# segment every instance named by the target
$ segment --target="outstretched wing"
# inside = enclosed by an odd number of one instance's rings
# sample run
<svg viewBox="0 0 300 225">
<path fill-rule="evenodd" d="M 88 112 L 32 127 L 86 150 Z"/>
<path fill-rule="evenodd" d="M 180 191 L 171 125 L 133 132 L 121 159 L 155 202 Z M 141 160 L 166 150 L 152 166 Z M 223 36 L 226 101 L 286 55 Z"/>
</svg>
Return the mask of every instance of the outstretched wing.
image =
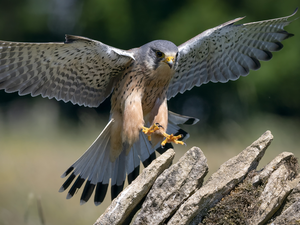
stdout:
<svg viewBox="0 0 300 225">
<path fill-rule="evenodd" d="M 236 80 L 241 76 L 245 76 L 249 74 L 250 69 L 255 70 L 260 69 L 260 64 L 259 60 L 269 60 L 273 57 L 271 52 L 280 50 L 283 46 L 281 41 L 293 35 L 285 31 L 283 28 L 291 22 L 286 20 L 297 12 L 297 10 L 290 16 L 264 21 L 235 25 L 233 24 L 243 18 L 239 18 L 227 22 L 219 26 L 205 31 L 178 47 L 179 51 L 178 67 L 170 83 L 168 91 L 168 99 L 174 97 L 178 92 L 182 93 L 196 86 L 210 82 L 226 82 L 230 80 Z"/>
<path fill-rule="evenodd" d="M 130 52 L 114 48 L 97 41 L 82 37 L 66 35 L 66 43 L 24 43 L 0 41 L 0 89 L 4 89 L 7 92 L 17 92 L 21 95 L 31 94 L 33 96 L 41 95 L 42 97 L 55 98 L 66 102 L 70 101 L 74 104 L 82 105 L 92 107 L 97 107 L 112 91 L 114 78 L 122 72 L 127 64 L 131 62 L 134 58 Z"/>
</svg>

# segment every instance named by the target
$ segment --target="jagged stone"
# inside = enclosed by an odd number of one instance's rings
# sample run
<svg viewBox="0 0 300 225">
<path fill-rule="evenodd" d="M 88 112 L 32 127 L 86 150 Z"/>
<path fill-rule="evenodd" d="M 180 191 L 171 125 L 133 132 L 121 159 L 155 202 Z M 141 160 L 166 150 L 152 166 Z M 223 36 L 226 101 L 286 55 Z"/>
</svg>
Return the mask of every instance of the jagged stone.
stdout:
<svg viewBox="0 0 300 225">
<path fill-rule="evenodd" d="M 285 164 L 294 157 L 294 154 L 289 152 L 283 152 L 276 157 L 269 163 L 267 164 L 259 174 L 253 177 L 252 181 L 253 185 L 256 185 L 263 181 L 263 180 L 268 178 L 274 170 L 276 170 L 281 164 L 285 163 Z"/>
<path fill-rule="evenodd" d="M 176 211 L 180 205 L 184 201 L 198 188 L 202 185 L 204 178 L 208 171 L 207 161 L 202 151 L 198 147 L 194 147 L 185 153 L 185 154 L 178 162 L 167 169 L 159 176 L 148 194 L 138 215 L 133 224 L 135 225 L 140 224 L 149 224 L 153 225 L 157 224 L 161 224 Z"/>
<path fill-rule="evenodd" d="M 274 225 L 291 224 L 289 225 L 295 224 L 299 224 L 300 222 L 300 177 L 294 180 L 299 184 L 296 187 L 289 196 L 289 201 L 292 202 L 289 207 L 288 207 L 278 216 L 276 218 L 271 224 Z"/>
<path fill-rule="evenodd" d="M 300 224 L 300 175 L 298 175 L 298 161 L 292 153 L 284 152 L 277 156 L 260 171 L 255 170 L 259 162 L 273 138 L 268 130 L 257 140 L 239 154 L 221 165 L 220 169 L 210 177 L 202 187 L 203 178 L 207 172 L 207 166 L 205 157 L 199 148 L 193 147 L 174 165 L 167 169 L 174 156 L 174 150 L 169 150 L 159 158 L 161 161 L 146 168 L 140 176 L 117 197 L 95 224 L 129 224 L 137 209 L 140 205 L 146 199 L 139 214 L 134 222 L 134 224 L 207 224 L 270 224 L 274 225 L 285 224 Z"/>
<path fill-rule="evenodd" d="M 298 173 L 298 163 L 295 157 L 292 153 L 287 152 L 283 152 L 276 157 L 256 176 L 252 179 L 254 186 L 262 182 L 266 184 L 263 191 L 261 195 L 257 201 L 260 204 L 256 212 L 249 221 L 249 224 L 265 224 L 276 212 L 284 201 L 288 195 L 295 187 L 298 183 L 297 179 L 299 178 L 295 179 Z"/>
<path fill-rule="evenodd" d="M 249 224 L 258 225 L 264 224 L 268 221 L 281 205 L 285 199 L 292 189 L 288 183 L 288 178 L 290 174 L 289 171 L 284 164 L 283 164 L 271 174 L 265 187 L 264 190 L 258 200 L 260 205 L 253 217 L 248 220 Z"/>
<path fill-rule="evenodd" d="M 175 155 L 174 149 L 169 149 L 155 160 L 146 168 L 142 172 L 138 177 L 117 196 L 106 210 L 98 219 L 93 225 L 100 225 L 113 224 L 115 225 L 120 224 L 124 224 L 124 221 L 128 222 L 129 217 L 131 213 L 144 197 L 148 192 L 159 174 L 161 174 L 164 170 L 170 166 Z"/>
<path fill-rule="evenodd" d="M 207 210 L 213 206 L 221 199 L 231 191 L 247 174 L 251 170 L 256 168 L 265 151 L 270 144 L 273 139 L 273 137 L 270 131 L 267 131 L 257 140 L 239 154 L 221 165 L 220 169 L 215 173 L 211 177 L 205 184 L 186 201 L 180 207 L 169 221 L 168 224 L 172 225 L 175 224 L 197 224 L 201 221 L 203 217 L 207 212 Z M 195 215 L 197 217 L 194 219 Z"/>
<path fill-rule="evenodd" d="M 293 189 L 297 182 L 295 178 L 297 174 L 298 163 L 293 154 L 284 152 L 280 154 L 261 170 L 259 171 L 252 170 L 241 183 L 236 186 L 233 190 L 212 208 L 211 207 L 201 224 L 259 224 L 264 221 L 267 221 L 271 217 L 274 212 L 279 213 L 280 210 L 277 210 L 283 201 L 284 197 L 279 196 L 285 192 L 276 191 L 272 190 L 271 186 L 267 187 L 269 185 L 274 184 L 274 178 L 280 179 L 281 174 L 277 169 L 281 170 L 282 168 L 286 168 L 286 175 L 284 180 L 282 183 L 278 182 L 273 188 L 284 188 L 281 184 L 286 184 L 285 189 Z M 278 201 L 277 204 L 271 204 L 276 202 L 276 197 Z M 269 202 L 266 208 L 266 202 Z M 272 191 L 270 194 L 267 190 Z M 269 200 L 268 197 L 272 199 L 272 201 Z"/>
</svg>

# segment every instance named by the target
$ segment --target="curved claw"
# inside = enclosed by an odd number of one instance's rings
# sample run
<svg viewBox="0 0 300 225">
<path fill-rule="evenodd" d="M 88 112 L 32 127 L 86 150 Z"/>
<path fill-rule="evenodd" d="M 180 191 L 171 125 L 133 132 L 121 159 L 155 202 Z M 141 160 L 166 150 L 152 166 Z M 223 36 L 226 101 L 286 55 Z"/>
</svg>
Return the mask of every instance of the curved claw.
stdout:
<svg viewBox="0 0 300 225">
<path fill-rule="evenodd" d="M 182 136 L 181 134 L 174 136 L 174 134 L 170 134 L 170 135 L 164 132 L 160 131 L 160 132 L 165 138 L 165 139 L 161 144 L 161 146 L 165 146 L 168 143 L 172 143 L 184 145 L 186 144 L 182 141 L 177 140 L 183 137 Z M 148 136 L 148 140 L 151 141 L 151 136 L 153 133 L 161 128 L 164 128 L 158 123 L 156 123 L 151 126 L 152 127 L 146 128 L 148 127 L 142 127 L 142 132 L 146 134 Z"/>
<path fill-rule="evenodd" d="M 166 143 L 170 143 L 172 142 L 176 144 L 180 144 L 183 145 L 186 144 L 182 141 L 178 141 L 178 139 L 179 139 L 183 136 L 181 135 L 174 136 L 173 134 L 169 135 L 165 133 L 163 133 L 163 135 L 166 139 L 160 144 L 163 146 L 165 146 Z"/>
<path fill-rule="evenodd" d="M 150 127 L 149 128 L 145 127 L 142 127 L 142 132 L 146 134 L 148 136 L 148 140 L 151 141 L 151 136 L 155 131 L 159 130 L 161 126 L 157 123 L 154 124 Z"/>
</svg>

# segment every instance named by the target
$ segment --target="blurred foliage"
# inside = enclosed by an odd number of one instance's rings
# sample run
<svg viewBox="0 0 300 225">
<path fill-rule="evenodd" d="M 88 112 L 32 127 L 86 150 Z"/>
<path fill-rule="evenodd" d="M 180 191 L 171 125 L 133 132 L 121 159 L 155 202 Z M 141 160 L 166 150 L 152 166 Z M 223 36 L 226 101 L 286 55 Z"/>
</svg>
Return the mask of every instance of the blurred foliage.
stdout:
<svg viewBox="0 0 300 225">
<path fill-rule="evenodd" d="M 146 1 L 131 0 L 127 1 L 117 0 L 88 0 L 84 1 L 74 0 L 61 1 L 57 0 L 46 1 L 38 0 L 3 0 L 0 9 L 0 39 L 4 40 L 36 42 L 51 42 L 64 40 L 64 34 L 74 34 L 88 37 L 122 49 L 128 49 L 140 46 L 155 39 L 167 39 L 179 45 L 205 30 L 237 17 L 248 16 L 241 22 L 249 22 L 285 16 L 291 14 L 298 4 L 297 0 L 284 2 L 271 0 L 262 1 L 256 0 L 249 0 L 239 1 L 235 0 L 223 1 L 219 0 L 201 1 L 160 0 Z M 284 116 L 299 117 L 300 113 L 300 106 L 299 101 L 300 91 L 298 87 L 300 82 L 299 70 L 300 42 L 300 36 L 298 32 L 299 23 L 297 20 L 285 29 L 297 35 L 284 42 L 286 48 L 275 54 L 271 62 L 262 62 L 262 68 L 258 71 L 252 71 L 248 77 L 224 84 L 208 84 L 173 98 L 169 103 L 169 108 L 179 113 L 185 113 L 200 118 L 203 126 L 210 124 L 217 127 L 223 119 L 232 119 L 238 121 L 247 119 L 249 114 L 256 113 L 261 111 Z M 59 102 L 60 108 L 63 116 L 77 120 L 79 107 Z M 6 94 L 1 90 L 0 95 L 0 104 L 4 107 L 6 103 L 18 98 L 18 94 Z M 109 99 L 96 110 L 101 113 L 109 111 L 110 105 Z M 195 103 L 200 106 L 195 109 Z"/>
</svg>

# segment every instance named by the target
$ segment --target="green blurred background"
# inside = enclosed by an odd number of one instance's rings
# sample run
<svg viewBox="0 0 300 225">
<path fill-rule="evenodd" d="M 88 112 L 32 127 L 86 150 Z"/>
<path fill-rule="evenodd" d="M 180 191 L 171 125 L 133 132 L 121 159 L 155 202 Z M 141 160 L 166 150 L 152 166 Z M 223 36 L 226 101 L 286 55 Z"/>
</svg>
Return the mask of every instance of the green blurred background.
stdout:
<svg viewBox="0 0 300 225">
<path fill-rule="evenodd" d="M 79 205 L 80 192 L 70 200 L 65 199 L 67 193 L 58 193 L 59 188 L 64 180 L 59 177 L 88 147 L 100 133 L 108 119 L 110 104 L 108 99 L 99 108 L 93 109 L 76 106 L 39 97 L 19 96 L 15 93 L 9 95 L 0 90 L 0 224 L 41 224 L 38 213 L 37 200 L 42 206 L 45 224 L 92 224 L 104 211 L 110 202 L 109 196 L 102 205 L 95 207 L 92 201 L 82 206 Z M 179 45 L 203 31 L 240 16 L 247 16 L 242 22 L 251 22 L 290 15 L 299 5 L 299 1 L 253 0 L 231 0 L 227 1 L 215 0 L 206 1 L 158 0 L 147 1 L 129 0 L 88 0 L 84 1 L 76 0 L 2 0 L 0 10 L 0 40 L 42 42 L 63 42 L 65 33 L 88 37 L 122 49 L 137 47 L 155 39 L 167 39 Z M 241 78 L 237 81 L 224 84 L 216 84 L 210 83 L 177 96 L 169 101 L 169 109 L 175 112 L 200 118 L 200 122 L 192 127 L 182 127 L 192 135 L 185 147 L 176 146 L 176 161 L 186 150 L 195 145 L 201 148 L 207 157 L 211 173 L 217 170 L 221 163 L 237 154 L 268 129 L 272 131 L 274 139 L 260 165 L 260 168 L 283 151 L 291 151 L 299 158 L 300 92 L 300 46 L 299 19 L 285 29 L 297 36 L 282 42 L 285 46 L 280 52 L 276 52 L 271 62 L 263 62 L 260 70 L 251 72 L 249 76 Z"/>
</svg>

